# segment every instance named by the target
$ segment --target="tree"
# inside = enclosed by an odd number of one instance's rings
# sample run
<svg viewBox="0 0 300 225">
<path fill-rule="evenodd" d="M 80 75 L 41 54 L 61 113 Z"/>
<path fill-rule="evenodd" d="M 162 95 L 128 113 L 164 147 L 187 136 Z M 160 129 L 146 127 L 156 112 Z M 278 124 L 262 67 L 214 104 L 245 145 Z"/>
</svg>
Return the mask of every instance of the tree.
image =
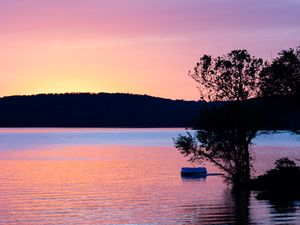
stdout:
<svg viewBox="0 0 300 225">
<path fill-rule="evenodd" d="M 260 125 L 258 121 L 260 117 L 255 110 L 255 104 L 250 107 L 246 107 L 245 100 L 261 96 L 266 97 L 280 95 L 300 96 L 300 47 L 297 48 L 285 50 L 281 51 L 276 59 L 271 63 L 264 63 L 262 59 L 253 57 L 245 50 L 234 50 L 226 55 L 214 58 L 204 54 L 189 75 L 197 82 L 201 99 L 208 101 L 228 101 L 224 103 L 210 103 L 201 114 L 201 118 L 198 119 L 200 125 L 196 126 L 196 131 L 195 136 L 188 132 L 187 135 L 179 136 L 175 141 L 175 147 L 183 154 L 190 157 L 189 160 L 195 162 L 200 162 L 207 159 L 226 172 L 226 178 L 236 186 L 248 186 L 250 178 L 251 166 L 251 141 L 257 135 Z M 299 135 L 300 131 L 297 128 L 293 127 L 293 132 Z M 267 113 L 262 110 L 261 113 Z"/>
<path fill-rule="evenodd" d="M 200 163 L 205 160 L 208 160 L 216 165 L 217 167 L 226 172 L 225 177 L 228 181 L 233 183 L 237 187 L 245 185 L 249 182 L 251 163 L 250 165 L 251 156 L 249 153 L 249 147 L 253 138 L 255 137 L 257 131 L 250 131 L 234 130 L 197 130 L 195 134 L 187 133 L 187 135 L 180 135 L 175 141 L 175 146 L 184 156 L 189 157 L 189 161 Z"/>
<path fill-rule="evenodd" d="M 227 180 L 233 183 L 235 187 L 246 186 L 250 180 L 251 162 L 251 155 L 249 151 L 252 139 L 256 136 L 257 131 L 254 129 L 248 129 L 246 125 L 247 118 L 243 116 L 240 104 L 233 104 L 230 110 L 236 117 L 237 121 L 234 126 L 228 124 L 222 128 L 214 121 L 224 112 L 219 108 L 215 108 L 213 112 L 207 108 L 207 111 L 202 113 L 202 121 L 206 120 L 204 129 L 197 129 L 195 136 L 190 133 L 179 136 L 175 141 L 175 147 L 183 154 L 190 157 L 189 161 L 196 162 L 200 162 L 203 160 L 209 160 L 225 172 Z M 254 58 L 245 50 L 233 50 L 225 56 L 214 58 L 205 54 L 196 65 L 193 72 L 189 72 L 189 75 L 197 82 L 200 93 L 202 99 L 210 101 L 223 100 L 235 100 L 239 103 L 242 101 L 252 97 L 257 97 L 259 93 L 259 77 L 263 67 L 263 60 Z"/>
<path fill-rule="evenodd" d="M 286 95 L 300 95 L 300 46 L 294 49 L 291 48 L 287 50 L 283 50 L 279 53 L 278 57 L 274 59 L 272 63 L 266 63 L 265 67 L 261 73 L 261 83 L 260 81 L 261 95 L 263 96 Z"/>
<path fill-rule="evenodd" d="M 287 96 L 299 98 L 300 94 L 300 46 L 299 46 L 295 48 L 290 48 L 286 50 L 282 50 L 274 60 L 270 63 L 266 63 L 265 66 L 261 72 L 260 77 L 260 96 L 266 97 L 275 96 Z M 292 132 L 299 135 L 300 131 L 293 128 Z"/>
<path fill-rule="evenodd" d="M 210 101 L 227 100 L 244 100 L 258 95 L 259 81 L 260 72 L 263 70 L 263 59 L 253 57 L 245 50 L 234 50 L 226 55 L 212 59 L 212 56 L 206 55 L 202 56 L 194 68 L 193 72 L 190 71 L 189 74 L 198 84 L 201 99 Z"/>
</svg>

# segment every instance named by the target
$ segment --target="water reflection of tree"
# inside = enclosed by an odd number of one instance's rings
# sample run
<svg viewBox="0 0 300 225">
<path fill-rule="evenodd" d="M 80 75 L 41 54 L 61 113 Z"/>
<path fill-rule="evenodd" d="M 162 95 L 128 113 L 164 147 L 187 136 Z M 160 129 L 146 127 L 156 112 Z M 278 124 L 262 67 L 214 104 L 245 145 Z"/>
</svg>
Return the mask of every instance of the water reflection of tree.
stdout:
<svg viewBox="0 0 300 225">
<path fill-rule="evenodd" d="M 268 200 L 266 204 L 270 205 L 269 209 L 270 217 L 270 222 L 274 224 L 279 222 L 280 221 L 281 224 L 298 224 L 299 222 L 297 219 L 297 217 L 300 205 L 300 202 L 295 201 L 291 201 L 279 200 L 281 201 L 275 200 L 277 201 L 272 200 Z"/>
<path fill-rule="evenodd" d="M 193 207 L 185 207 L 181 213 L 187 216 L 187 223 L 194 224 L 235 224 L 242 225 L 251 224 L 251 217 L 249 213 L 249 199 L 250 197 L 249 192 L 242 191 L 238 193 L 234 193 L 229 189 L 225 189 L 222 194 L 222 199 L 216 200 L 212 202 L 199 202 L 198 204 L 194 204 Z"/>
<path fill-rule="evenodd" d="M 250 191 L 248 190 L 239 190 L 233 193 L 232 193 L 234 204 L 235 202 L 235 224 L 241 224 L 241 225 L 245 224 L 250 224 L 251 219 L 250 216 L 249 210 L 250 200 Z"/>
<path fill-rule="evenodd" d="M 281 224 L 297 224 L 297 219 L 295 216 L 299 210 L 300 202 L 292 201 L 285 201 L 283 200 L 279 201 L 267 200 L 265 208 L 269 209 L 269 213 L 268 218 L 267 215 L 263 215 L 263 221 L 266 222 L 267 217 L 270 222 L 275 224 L 280 219 Z M 250 199 L 256 197 L 249 195 L 252 193 L 248 190 L 238 190 L 240 191 L 231 192 L 231 195 L 234 206 L 234 224 L 239 224 L 244 225 L 255 223 L 255 217 L 258 223 L 263 222 L 256 216 L 261 217 L 255 214 L 251 214 L 250 209 Z"/>
<path fill-rule="evenodd" d="M 252 201 L 256 201 L 254 195 L 250 195 L 250 191 L 246 190 L 240 190 L 232 192 L 230 189 L 224 189 L 222 197 L 222 202 L 215 202 L 214 205 L 209 205 L 209 209 L 206 202 L 193 205 L 193 207 L 186 207 L 182 213 L 189 216 L 187 222 L 193 224 L 230 224 L 245 225 L 255 223 L 266 223 L 266 222 L 275 224 L 280 217 L 280 222 L 283 224 L 297 224 L 295 220 L 296 218 L 295 216 L 299 210 L 300 202 L 290 201 L 266 201 L 264 207 L 267 211 L 261 211 L 257 214 L 251 210 L 250 200 Z M 259 215 L 263 212 L 267 214 Z"/>
<path fill-rule="evenodd" d="M 289 213 L 287 214 L 294 213 L 292 214 L 296 213 L 297 209 L 297 206 L 294 201 L 280 201 L 268 200 L 269 204 L 273 206 L 273 210 L 274 209 L 276 213 L 284 214 Z"/>
</svg>

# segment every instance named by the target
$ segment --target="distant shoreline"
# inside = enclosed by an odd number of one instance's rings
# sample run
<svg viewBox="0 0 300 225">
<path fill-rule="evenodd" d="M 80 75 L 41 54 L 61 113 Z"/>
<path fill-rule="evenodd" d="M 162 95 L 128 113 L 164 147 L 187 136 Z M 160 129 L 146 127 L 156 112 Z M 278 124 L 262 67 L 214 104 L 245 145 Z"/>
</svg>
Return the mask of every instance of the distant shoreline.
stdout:
<svg viewBox="0 0 300 225">
<path fill-rule="evenodd" d="M 72 93 L 68 94 L 45 94 L 26 96 L 13 96 L 0 98 L 0 127 L 5 128 L 117 128 L 187 128 L 194 127 L 196 123 L 197 129 L 201 129 L 203 126 L 200 121 L 203 112 L 214 114 L 217 109 L 224 113 L 219 114 L 215 124 L 221 124 L 220 128 L 225 129 L 233 128 L 237 120 L 236 115 L 230 113 L 233 105 L 239 104 L 242 110 L 252 119 L 250 123 L 251 129 L 262 130 L 293 130 L 300 129 L 300 96 L 278 96 L 267 98 L 259 98 L 251 99 L 241 102 L 228 101 L 220 102 L 189 101 L 181 100 L 174 100 L 143 95 L 128 94 L 116 93 L 117 94 L 103 93 L 94 94 L 88 93 Z"/>
<path fill-rule="evenodd" d="M 46 94 L 27 96 L 15 96 L 0 98 L 0 127 L 64 127 L 77 128 L 75 127 L 100 128 L 162 128 L 190 127 L 193 123 L 193 119 L 197 117 L 198 113 L 203 108 L 203 102 L 176 100 L 154 97 L 146 95 L 120 94 L 99 93 L 99 94 L 80 93 L 78 94 Z"/>
</svg>

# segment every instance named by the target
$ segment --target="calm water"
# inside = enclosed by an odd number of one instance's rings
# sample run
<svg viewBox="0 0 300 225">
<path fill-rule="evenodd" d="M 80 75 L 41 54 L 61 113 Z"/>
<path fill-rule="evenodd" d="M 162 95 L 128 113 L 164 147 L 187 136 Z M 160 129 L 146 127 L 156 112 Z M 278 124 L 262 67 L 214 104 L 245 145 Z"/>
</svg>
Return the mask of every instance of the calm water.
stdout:
<svg viewBox="0 0 300 225">
<path fill-rule="evenodd" d="M 300 224 L 300 201 L 277 204 L 273 202 L 255 200 L 255 193 L 251 193 L 250 197 L 244 196 L 233 196 L 221 176 L 208 177 L 204 179 L 182 179 L 179 175 L 180 167 L 189 165 L 186 161 L 174 148 L 172 138 L 185 131 L 181 129 L 0 129 L 0 224 L 158 224 Z M 286 155 L 294 159 L 300 159 L 300 137 L 283 134 L 261 136 L 255 140 L 255 175 L 260 174 L 273 167 L 274 160 Z M 206 166 L 210 172 L 218 172 L 216 168 L 206 162 Z"/>
</svg>

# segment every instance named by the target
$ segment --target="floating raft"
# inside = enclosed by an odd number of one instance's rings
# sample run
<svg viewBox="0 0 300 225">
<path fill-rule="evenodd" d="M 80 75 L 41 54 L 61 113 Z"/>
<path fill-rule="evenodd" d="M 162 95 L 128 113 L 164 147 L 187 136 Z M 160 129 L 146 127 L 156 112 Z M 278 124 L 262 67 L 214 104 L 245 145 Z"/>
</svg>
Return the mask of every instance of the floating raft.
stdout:
<svg viewBox="0 0 300 225">
<path fill-rule="evenodd" d="M 187 167 L 183 167 L 181 170 L 181 176 L 207 176 L 207 171 L 205 167 L 199 167 L 193 168 Z"/>
<path fill-rule="evenodd" d="M 181 170 L 181 176 L 184 177 L 202 177 L 211 176 L 224 175 L 221 173 L 207 173 L 207 169 L 204 167 L 183 167 Z"/>
</svg>

